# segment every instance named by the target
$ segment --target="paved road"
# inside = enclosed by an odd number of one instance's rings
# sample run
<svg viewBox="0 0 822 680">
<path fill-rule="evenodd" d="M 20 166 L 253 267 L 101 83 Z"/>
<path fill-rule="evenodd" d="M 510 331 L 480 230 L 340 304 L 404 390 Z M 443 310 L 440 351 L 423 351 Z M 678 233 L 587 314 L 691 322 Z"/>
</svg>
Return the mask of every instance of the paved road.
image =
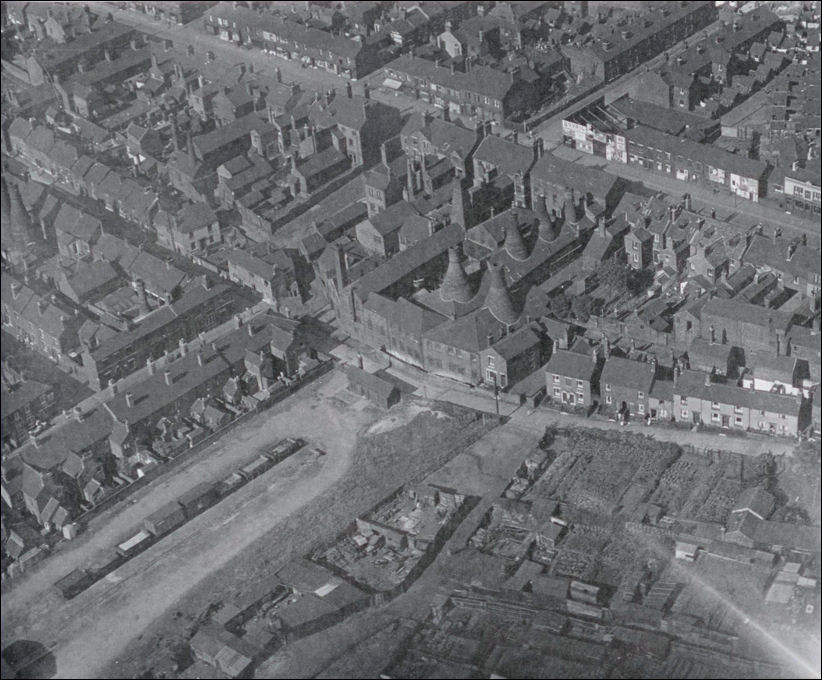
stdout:
<svg viewBox="0 0 822 680">
<path fill-rule="evenodd" d="M 449 402 L 491 414 L 496 413 L 497 405 L 490 391 L 465 385 L 424 372 L 394 360 L 389 368 L 385 354 L 368 348 L 358 348 L 362 354 L 366 371 L 375 372 L 382 369 L 416 388 L 416 394 L 426 398 Z M 685 445 L 690 445 L 699 450 L 708 449 L 720 449 L 753 456 L 768 452 L 779 454 L 791 455 L 796 444 L 796 440 L 754 436 L 746 437 L 731 437 L 710 433 L 676 429 L 665 426 L 634 423 L 626 426 L 630 430 L 649 434 L 660 440 Z M 520 426 L 536 432 L 542 432 L 550 425 L 576 425 L 580 427 L 609 430 L 623 428 L 617 422 L 562 413 L 543 407 L 533 409 L 499 401 L 499 414 L 510 417 Z M 333 355 L 348 363 L 356 363 L 358 349 L 351 339 L 332 351 Z"/>
<path fill-rule="evenodd" d="M 204 21 L 202 17 L 183 26 L 169 25 L 165 22 L 156 21 L 150 16 L 137 11 L 121 10 L 105 2 L 93 0 L 86 3 L 93 11 L 104 16 L 110 11 L 116 21 L 133 26 L 148 34 L 164 39 L 171 39 L 176 49 L 185 52 L 188 45 L 195 47 L 195 54 L 202 57 L 205 62 L 207 50 L 211 50 L 220 59 L 224 59 L 227 63 L 238 64 L 242 62 L 253 64 L 256 71 L 273 77 L 275 68 L 279 66 L 285 82 L 298 82 L 306 89 L 334 87 L 343 92 L 347 79 L 321 69 L 301 68 L 300 64 L 272 55 L 267 55 L 257 48 L 246 49 L 206 33 L 203 27 Z"/>
<path fill-rule="evenodd" d="M 559 145 L 551 151 L 556 156 L 588 166 L 594 166 L 630 180 L 641 182 L 648 187 L 678 197 L 687 192 L 691 194 L 696 207 L 714 208 L 725 213 L 735 213 L 742 219 L 746 218 L 749 224 L 763 223 L 772 227 L 781 226 L 785 235 L 796 236 L 807 235 L 809 245 L 818 247 L 820 239 L 820 224 L 789 214 L 765 202 L 755 203 L 734 196 L 725 191 L 715 193 L 703 186 L 663 176 L 633 165 L 629 165 L 580 152 L 563 145 Z"/>
</svg>

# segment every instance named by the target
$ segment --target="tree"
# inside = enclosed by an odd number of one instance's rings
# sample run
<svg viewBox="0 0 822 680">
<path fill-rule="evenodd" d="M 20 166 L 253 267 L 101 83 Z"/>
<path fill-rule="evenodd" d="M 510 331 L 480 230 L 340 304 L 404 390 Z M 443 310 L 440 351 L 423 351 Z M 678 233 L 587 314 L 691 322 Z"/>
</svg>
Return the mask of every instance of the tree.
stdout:
<svg viewBox="0 0 822 680">
<path fill-rule="evenodd" d="M 629 268 L 621 263 L 611 259 L 602 264 L 598 272 L 598 277 L 601 284 L 608 287 L 614 296 L 620 296 L 628 293 L 628 286 Z"/>
<path fill-rule="evenodd" d="M 638 295 L 646 291 L 647 289 L 653 282 L 654 277 L 652 272 L 648 270 L 632 270 L 627 274 L 627 290 L 632 295 Z"/>
<path fill-rule="evenodd" d="M 575 296 L 571 301 L 571 308 L 572 312 L 577 319 L 582 322 L 587 322 L 594 310 L 594 303 L 593 299 L 590 295 L 584 294 L 585 295 Z"/>
</svg>

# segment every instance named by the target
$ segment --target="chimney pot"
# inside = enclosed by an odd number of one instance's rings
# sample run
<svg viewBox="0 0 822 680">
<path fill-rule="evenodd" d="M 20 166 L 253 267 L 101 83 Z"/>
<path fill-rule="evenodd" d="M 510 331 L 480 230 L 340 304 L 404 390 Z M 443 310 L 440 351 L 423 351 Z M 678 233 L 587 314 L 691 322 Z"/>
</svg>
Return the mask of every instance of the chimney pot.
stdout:
<svg viewBox="0 0 822 680">
<path fill-rule="evenodd" d="M 132 408 L 134 406 L 133 395 L 130 391 L 125 394 L 125 399 L 126 405 L 128 408 Z"/>
</svg>

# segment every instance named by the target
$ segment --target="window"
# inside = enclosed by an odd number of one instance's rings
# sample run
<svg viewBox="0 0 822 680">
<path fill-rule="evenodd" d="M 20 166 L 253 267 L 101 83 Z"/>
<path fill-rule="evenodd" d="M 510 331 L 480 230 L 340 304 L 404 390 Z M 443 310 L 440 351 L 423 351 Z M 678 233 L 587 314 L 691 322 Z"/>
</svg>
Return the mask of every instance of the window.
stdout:
<svg viewBox="0 0 822 680">
<path fill-rule="evenodd" d="M 741 425 L 743 424 L 743 420 L 742 416 L 736 416 L 735 418 L 735 422 L 737 425 Z"/>
<path fill-rule="evenodd" d="M 638 405 L 638 410 L 639 414 L 644 414 L 645 410 L 643 403 Z"/>
<path fill-rule="evenodd" d="M 633 260 L 634 262 L 638 262 L 639 260 L 638 254 L 634 253 L 633 256 Z"/>
<path fill-rule="evenodd" d="M 555 383 L 559 383 L 560 381 L 560 376 L 556 374 L 554 374 L 553 377 L 553 382 Z"/>
<path fill-rule="evenodd" d="M 494 362 L 493 357 L 489 356 L 487 358 L 487 365 L 488 367 L 492 367 L 494 366 Z"/>
<path fill-rule="evenodd" d="M 612 398 L 610 395 L 606 395 L 606 399 L 605 400 L 607 404 L 611 404 L 612 402 Z"/>
<path fill-rule="evenodd" d="M 561 393 L 561 392 L 560 388 L 554 388 L 553 392 L 555 396 L 559 396 Z"/>
<path fill-rule="evenodd" d="M 638 399 L 644 399 L 644 392 L 640 391 L 638 391 Z"/>
<path fill-rule="evenodd" d="M 610 384 L 606 383 L 605 384 L 605 390 L 606 392 L 610 392 L 611 391 L 611 387 Z"/>
<path fill-rule="evenodd" d="M 720 406 L 719 402 L 713 401 L 712 400 L 711 407 L 714 409 L 718 409 Z"/>
<path fill-rule="evenodd" d="M 577 380 L 577 387 L 579 388 L 583 388 L 584 386 L 584 384 L 582 380 Z"/>
<path fill-rule="evenodd" d="M 687 418 L 688 416 L 688 410 L 686 409 L 682 409 L 681 411 L 681 415 L 683 418 Z"/>
<path fill-rule="evenodd" d="M 715 412 L 711 414 L 711 420 L 714 421 L 719 421 L 720 419 L 720 414 Z"/>
</svg>

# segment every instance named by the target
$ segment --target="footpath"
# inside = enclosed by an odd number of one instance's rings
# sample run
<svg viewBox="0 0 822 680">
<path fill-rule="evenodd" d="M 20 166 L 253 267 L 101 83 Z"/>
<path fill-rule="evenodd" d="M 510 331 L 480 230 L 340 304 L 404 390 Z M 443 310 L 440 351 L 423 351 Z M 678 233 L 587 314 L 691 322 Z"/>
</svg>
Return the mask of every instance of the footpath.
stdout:
<svg viewBox="0 0 822 680">
<path fill-rule="evenodd" d="M 429 399 L 445 401 L 486 413 L 509 417 L 512 423 L 531 431 L 540 433 L 550 426 L 573 426 L 604 430 L 624 429 L 650 436 L 661 441 L 691 446 L 698 451 L 724 450 L 752 456 L 768 453 L 791 456 L 797 440 L 755 435 L 729 436 L 713 432 L 702 432 L 677 428 L 661 424 L 647 425 L 639 421 L 623 426 L 617 422 L 599 417 L 588 417 L 557 411 L 541 405 L 533 409 L 501 399 L 497 403 L 492 392 L 484 389 L 461 384 L 423 371 L 402 363 L 374 349 L 358 347 L 350 339 L 330 352 L 343 363 L 357 365 L 359 354 L 362 358 L 364 370 L 373 373 L 382 372 L 414 387 L 414 395 Z"/>
</svg>

